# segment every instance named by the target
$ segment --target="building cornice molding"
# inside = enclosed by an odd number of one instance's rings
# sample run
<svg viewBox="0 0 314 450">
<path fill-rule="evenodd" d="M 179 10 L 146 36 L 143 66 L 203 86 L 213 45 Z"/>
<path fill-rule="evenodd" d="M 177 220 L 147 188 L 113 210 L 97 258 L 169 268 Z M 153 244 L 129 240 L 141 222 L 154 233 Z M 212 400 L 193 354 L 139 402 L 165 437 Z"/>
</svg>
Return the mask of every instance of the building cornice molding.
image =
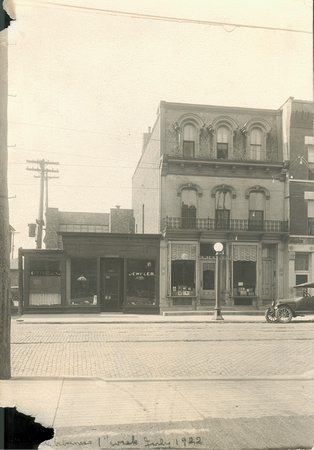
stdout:
<svg viewBox="0 0 314 450">
<path fill-rule="evenodd" d="M 203 112 L 206 111 L 220 111 L 224 114 L 230 114 L 230 111 L 248 113 L 253 113 L 268 114 L 281 115 L 283 110 L 275 109 L 251 108 L 247 107 L 229 106 L 206 105 L 200 104 L 178 103 L 167 102 L 165 101 L 161 101 L 160 104 L 162 107 L 170 109 L 188 109 L 196 111 L 198 110 Z"/>
</svg>

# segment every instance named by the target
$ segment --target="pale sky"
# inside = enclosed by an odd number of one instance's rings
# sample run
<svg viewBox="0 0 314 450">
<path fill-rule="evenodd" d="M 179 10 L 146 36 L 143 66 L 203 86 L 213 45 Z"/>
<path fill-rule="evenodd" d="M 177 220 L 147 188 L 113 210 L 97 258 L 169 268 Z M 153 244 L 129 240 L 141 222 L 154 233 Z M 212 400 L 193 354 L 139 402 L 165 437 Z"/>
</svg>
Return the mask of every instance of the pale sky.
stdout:
<svg viewBox="0 0 314 450">
<path fill-rule="evenodd" d="M 155 123 L 157 109 L 160 101 L 277 109 L 291 96 L 297 99 L 312 100 L 312 35 L 304 32 L 312 32 L 312 3 L 307 0 L 127 0 L 66 0 L 46 1 L 8 0 L 9 8 L 15 7 L 16 21 L 11 23 L 9 34 L 9 82 L 8 115 L 9 189 L 10 201 L 10 222 L 19 234 L 15 235 L 16 256 L 18 247 L 35 248 L 35 240 L 28 237 L 28 223 L 34 223 L 38 216 L 39 202 L 39 180 L 27 168 L 35 165 L 25 163 L 27 159 L 42 159 L 59 162 L 59 178 L 49 181 L 49 206 L 65 211 L 108 212 L 118 204 L 123 208 L 131 208 L 131 179 L 142 150 L 142 134 Z M 196 22 L 156 20 L 107 12 L 116 11 L 192 20 Z M 251 25 L 252 28 L 203 24 L 204 21 Z M 269 27 L 277 30 L 267 30 L 253 27 Z M 291 32 L 278 29 L 297 30 Z"/>
</svg>

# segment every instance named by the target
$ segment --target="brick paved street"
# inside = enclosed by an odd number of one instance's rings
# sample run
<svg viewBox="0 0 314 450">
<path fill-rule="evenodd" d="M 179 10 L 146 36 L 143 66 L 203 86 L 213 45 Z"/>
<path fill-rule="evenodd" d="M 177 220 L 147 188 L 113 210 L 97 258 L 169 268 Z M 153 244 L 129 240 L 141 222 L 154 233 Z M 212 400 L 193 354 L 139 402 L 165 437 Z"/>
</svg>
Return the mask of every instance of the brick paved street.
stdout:
<svg viewBox="0 0 314 450">
<path fill-rule="evenodd" d="M 17 405 L 26 414 L 31 414 L 41 423 L 54 428 L 56 437 L 40 448 L 89 449 L 129 448 L 127 442 L 135 449 L 152 448 L 187 448 L 233 450 L 270 448 L 283 449 L 311 448 L 314 441 L 313 379 L 314 371 L 313 353 L 314 347 L 314 324 L 296 321 L 287 325 L 253 322 L 233 323 L 229 322 L 151 323 L 79 323 L 37 323 L 17 322 L 12 320 L 12 380 L 1 381 L 2 402 L 7 405 Z"/>
<path fill-rule="evenodd" d="M 141 379 L 164 378 L 180 378 L 239 377 L 299 375 L 313 370 L 314 331 L 311 323 L 293 323 L 286 325 L 259 323 L 234 323 L 210 324 L 206 323 L 122 324 L 32 324 L 12 322 L 12 376 L 89 376 L 107 378 L 137 378 Z"/>
</svg>

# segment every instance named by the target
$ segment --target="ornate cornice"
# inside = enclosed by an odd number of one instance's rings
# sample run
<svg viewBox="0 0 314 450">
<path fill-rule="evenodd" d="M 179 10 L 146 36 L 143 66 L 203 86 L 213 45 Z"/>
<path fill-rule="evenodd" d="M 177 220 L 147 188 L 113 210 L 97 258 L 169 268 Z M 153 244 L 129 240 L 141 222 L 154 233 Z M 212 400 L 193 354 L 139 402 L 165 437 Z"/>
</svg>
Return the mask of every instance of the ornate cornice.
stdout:
<svg viewBox="0 0 314 450">
<path fill-rule="evenodd" d="M 197 191 L 198 197 L 202 197 L 203 193 L 203 189 L 198 185 L 191 183 L 187 183 L 180 185 L 177 192 L 177 196 L 180 197 L 181 197 L 182 191 L 184 189 L 188 189 Z"/>
<path fill-rule="evenodd" d="M 254 185 L 256 186 L 249 187 L 245 192 L 245 198 L 248 199 L 249 199 L 250 193 L 253 192 L 263 192 L 265 195 L 266 200 L 269 200 L 270 198 L 270 193 L 268 189 L 264 187 L 259 185 Z"/>
<path fill-rule="evenodd" d="M 222 191 L 229 192 L 232 194 L 232 198 L 236 198 L 236 193 L 235 189 L 231 186 L 230 185 L 220 184 L 222 185 L 218 185 L 213 188 L 212 187 L 211 193 L 211 197 L 214 198 L 215 198 L 217 190 L 218 191 Z"/>
</svg>

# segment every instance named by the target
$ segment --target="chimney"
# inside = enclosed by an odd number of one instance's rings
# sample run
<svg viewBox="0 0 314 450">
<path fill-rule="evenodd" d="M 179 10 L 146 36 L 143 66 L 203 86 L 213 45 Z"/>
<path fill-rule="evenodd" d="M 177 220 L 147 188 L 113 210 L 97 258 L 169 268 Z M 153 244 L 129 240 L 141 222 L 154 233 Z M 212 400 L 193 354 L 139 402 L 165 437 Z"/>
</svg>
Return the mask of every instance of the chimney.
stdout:
<svg viewBox="0 0 314 450">
<path fill-rule="evenodd" d="M 147 146 L 150 139 L 152 133 L 151 132 L 151 127 L 149 127 L 147 133 L 143 133 L 143 145 L 142 152 L 143 154 Z"/>
</svg>

